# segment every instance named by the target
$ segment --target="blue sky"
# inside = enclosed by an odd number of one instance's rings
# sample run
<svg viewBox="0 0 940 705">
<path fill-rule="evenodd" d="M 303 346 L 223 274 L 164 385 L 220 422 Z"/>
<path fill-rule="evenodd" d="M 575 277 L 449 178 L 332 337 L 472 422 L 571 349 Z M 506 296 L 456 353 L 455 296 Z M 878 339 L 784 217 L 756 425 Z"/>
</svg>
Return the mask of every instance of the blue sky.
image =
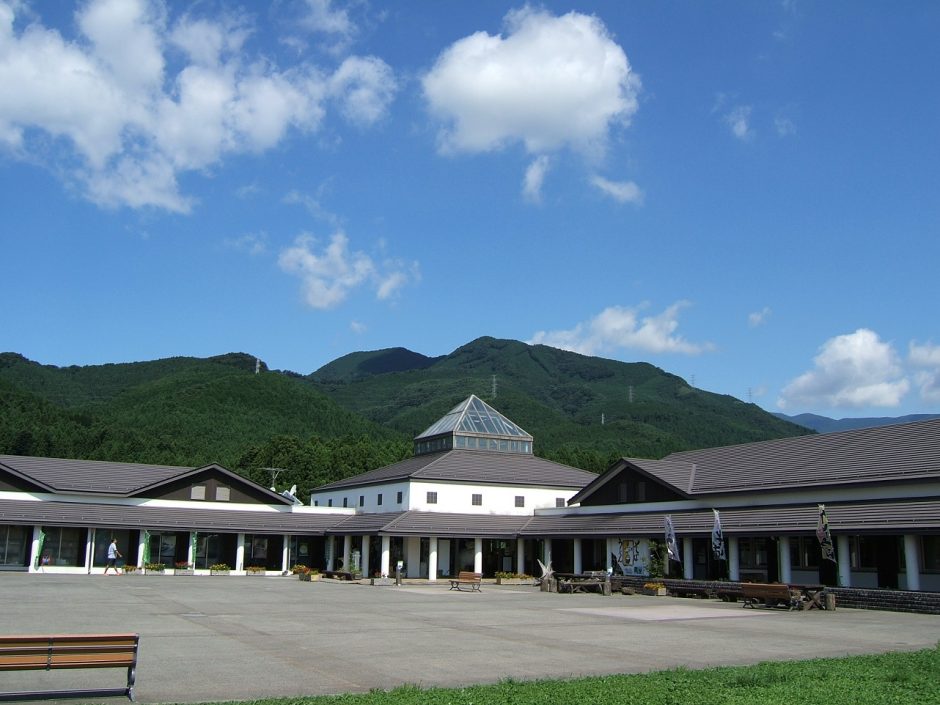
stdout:
<svg viewBox="0 0 940 705">
<path fill-rule="evenodd" d="M 482 335 L 536 342 L 626 361 L 649 361 L 705 389 L 756 402 L 769 410 L 854 417 L 940 411 L 940 283 L 940 170 L 940 5 L 932 2 L 503 3 L 282 0 L 273 3 L 96 1 L 73 4 L 0 0 L 0 206 L 5 297 L 0 314 L 0 347 L 49 365 L 80 365 L 245 351 L 277 368 L 307 373 L 348 352 L 398 346 L 438 356 Z"/>
</svg>

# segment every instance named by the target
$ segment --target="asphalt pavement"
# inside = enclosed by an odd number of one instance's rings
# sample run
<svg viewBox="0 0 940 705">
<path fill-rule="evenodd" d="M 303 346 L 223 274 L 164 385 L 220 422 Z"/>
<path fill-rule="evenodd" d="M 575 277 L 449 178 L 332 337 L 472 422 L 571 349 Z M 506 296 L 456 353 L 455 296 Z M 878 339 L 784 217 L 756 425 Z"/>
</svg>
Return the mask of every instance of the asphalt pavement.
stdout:
<svg viewBox="0 0 940 705">
<path fill-rule="evenodd" d="M 136 694 L 141 703 L 192 703 L 369 691 L 403 685 L 456 686 L 497 681 L 640 672 L 678 667 L 691 668 L 927 648 L 940 640 L 940 616 L 840 609 L 831 612 L 743 609 L 740 603 L 664 597 L 542 593 L 536 587 L 484 585 L 480 593 L 450 591 L 446 583 L 381 587 L 328 581 L 301 582 L 294 577 L 196 576 L 73 576 L 0 573 L 0 634 L 137 632 L 141 635 Z M 122 686 L 124 675 L 120 670 L 4 673 L 0 690 Z"/>
</svg>

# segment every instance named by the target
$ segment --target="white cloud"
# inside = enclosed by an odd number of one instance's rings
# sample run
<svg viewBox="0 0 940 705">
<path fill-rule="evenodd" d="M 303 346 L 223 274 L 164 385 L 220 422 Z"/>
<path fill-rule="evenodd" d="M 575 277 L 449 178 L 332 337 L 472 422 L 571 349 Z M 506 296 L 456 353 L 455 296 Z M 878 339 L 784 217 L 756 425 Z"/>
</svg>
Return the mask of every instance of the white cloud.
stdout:
<svg viewBox="0 0 940 705">
<path fill-rule="evenodd" d="M 922 400 L 931 403 L 940 403 L 940 345 L 934 345 L 930 343 L 918 344 L 912 341 L 909 346 L 909 364 L 917 369 L 914 376 L 919 387 Z"/>
<path fill-rule="evenodd" d="M 620 349 L 632 349 L 650 353 L 675 353 L 693 355 L 711 350 L 714 346 L 710 343 L 691 343 L 676 333 L 679 311 L 688 306 L 688 302 L 680 301 L 670 306 L 660 314 L 642 317 L 639 308 L 609 307 L 595 317 L 568 330 L 550 331 L 538 331 L 528 343 L 533 344 L 542 344 L 588 355 L 596 355 Z"/>
<path fill-rule="evenodd" d="M 771 308 L 765 306 L 759 311 L 750 313 L 748 316 L 748 325 L 751 327 L 757 327 L 764 324 L 770 316 L 772 312 Z"/>
<path fill-rule="evenodd" d="M 248 57 L 243 47 L 252 30 L 244 20 L 226 15 L 206 20 L 185 15 L 170 24 L 162 3 L 139 0 L 92 0 L 77 13 L 78 37 L 69 39 L 35 21 L 17 32 L 14 13 L 20 6 L 0 1 L 0 141 L 14 156 L 45 160 L 68 179 L 77 182 L 90 200 L 104 206 L 154 207 L 187 213 L 193 201 L 179 191 L 179 174 L 217 165 L 226 155 L 262 152 L 282 142 L 290 131 L 315 131 L 322 125 L 330 101 L 335 101 L 345 118 L 365 126 L 383 118 L 398 87 L 390 67 L 375 57 L 347 57 L 333 74 L 306 62 L 282 70 L 264 59 Z M 177 72 L 168 74 L 166 56 L 173 47 L 181 51 L 186 60 Z M 56 139 L 50 153 L 48 135 Z"/>
<path fill-rule="evenodd" d="M 603 23 L 595 17 L 574 12 L 558 17 L 529 6 L 508 13 L 504 20 L 505 34 L 496 36 L 480 31 L 457 41 L 440 55 L 432 69 L 423 77 L 424 94 L 432 113 L 445 123 L 440 135 L 441 151 L 486 152 L 521 142 L 532 155 L 566 147 L 591 155 L 604 149 L 612 124 L 626 125 L 638 108 L 639 77 L 632 71 L 624 51 L 611 37 Z"/>
<path fill-rule="evenodd" d="M 225 241 L 226 245 L 231 248 L 236 250 L 241 251 L 253 256 L 257 256 L 267 253 L 268 234 L 264 231 L 257 233 L 247 233 L 236 238 L 229 239 Z"/>
<path fill-rule="evenodd" d="M 611 181 L 596 174 L 591 180 L 591 183 L 602 192 L 620 203 L 631 203 L 639 205 L 643 203 L 644 195 L 637 185 L 633 181 L 619 182 Z"/>
<path fill-rule="evenodd" d="M 350 321 L 350 330 L 354 333 L 358 335 L 364 334 L 367 330 L 366 325 L 356 320 Z"/>
<path fill-rule="evenodd" d="M 797 130 L 795 123 L 789 118 L 779 115 L 774 118 L 774 127 L 779 137 L 787 137 L 796 134 Z"/>
<path fill-rule="evenodd" d="M 301 24 L 307 29 L 311 31 L 347 37 L 355 33 L 357 29 L 346 10 L 333 8 L 331 0 L 306 0 L 307 10 L 301 20 Z"/>
<path fill-rule="evenodd" d="M 523 187 L 522 192 L 525 199 L 531 202 L 537 203 L 541 201 L 541 190 L 544 179 L 550 167 L 550 158 L 546 155 L 541 155 L 534 160 L 527 169 L 523 182 Z"/>
<path fill-rule="evenodd" d="M 814 360 L 814 368 L 793 380 L 783 390 L 777 405 L 782 409 L 787 407 L 860 408 L 871 406 L 893 407 L 898 405 L 910 386 L 901 366 L 898 356 L 890 343 L 883 342 L 875 332 L 863 328 L 852 333 L 834 337 L 823 344 Z"/>
<path fill-rule="evenodd" d="M 408 270 L 395 261 L 386 261 L 380 266 L 368 255 L 362 252 L 349 250 L 349 240 L 343 232 L 336 232 L 325 247 L 319 248 L 319 244 L 313 236 L 304 234 L 296 238 L 294 244 L 280 253 L 279 264 L 282 270 L 300 277 L 304 302 L 311 307 L 322 310 L 335 308 L 345 300 L 352 291 L 362 286 L 369 285 L 375 289 L 376 297 L 382 301 L 390 298 L 403 286 L 418 279 L 418 269 L 416 263 Z"/>
<path fill-rule="evenodd" d="M 723 116 L 724 121 L 730 128 L 734 136 L 740 140 L 744 141 L 748 141 L 754 137 L 754 132 L 751 126 L 750 122 L 752 110 L 752 106 L 740 105 L 733 108 Z"/>
</svg>

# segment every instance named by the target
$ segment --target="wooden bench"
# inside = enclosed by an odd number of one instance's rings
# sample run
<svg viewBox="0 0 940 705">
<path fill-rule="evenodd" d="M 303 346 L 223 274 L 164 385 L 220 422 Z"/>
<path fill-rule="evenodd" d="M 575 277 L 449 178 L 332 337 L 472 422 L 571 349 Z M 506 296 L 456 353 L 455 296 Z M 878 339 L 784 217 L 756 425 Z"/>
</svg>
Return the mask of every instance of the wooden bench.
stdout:
<svg viewBox="0 0 940 705">
<path fill-rule="evenodd" d="M 461 591 L 463 586 L 469 586 L 470 591 L 480 591 L 481 587 L 482 574 L 468 571 L 461 571 L 456 578 L 450 578 L 450 590 L 456 590 Z"/>
<path fill-rule="evenodd" d="M 125 696 L 134 701 L 134 689 L 136 674 L 139 634 L 54 635 L 0 636 L 0 672 L 11 671 L 106 668 L 127 668 L 126 686 L 119 688 L 9 692 L 0 692 L 0 701 L 72 698 L 96 698 L 108 696 Z"/>
<path fill-rule="evenodd" d="M 758 603 L 768 607 L 781 605 L 786 606 L 791 610 L 800 607 L 802 595 L 800 591 L 792 589 L 786 584 L 748 583 L 742 583 L 741 587 L 744 600 L 744 607 L 755 607 Z"/>
</svg>

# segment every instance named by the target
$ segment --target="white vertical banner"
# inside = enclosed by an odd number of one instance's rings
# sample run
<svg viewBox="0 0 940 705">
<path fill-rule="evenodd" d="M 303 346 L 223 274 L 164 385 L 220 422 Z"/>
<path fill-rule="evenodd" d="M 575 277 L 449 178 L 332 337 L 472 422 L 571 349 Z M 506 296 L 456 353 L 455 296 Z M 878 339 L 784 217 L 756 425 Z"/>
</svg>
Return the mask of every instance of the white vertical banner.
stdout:
<svg viewBox="0 0 940 705">
<path fill-rule="evenodd" d="M 665 530 L 665 539 L 667 550 L 669 560 L 675 561 L 681 563 L 681 559 L 671 515 L 664 516 Z"/>
<path fill-rule="evenodd" d="M 714 514 L 714 523 L 711 538 L 711 546 L 715 560 L 726 560 L 727 557 L 724 539 L 718 510 L 713 510 Z"/>
</svg>

